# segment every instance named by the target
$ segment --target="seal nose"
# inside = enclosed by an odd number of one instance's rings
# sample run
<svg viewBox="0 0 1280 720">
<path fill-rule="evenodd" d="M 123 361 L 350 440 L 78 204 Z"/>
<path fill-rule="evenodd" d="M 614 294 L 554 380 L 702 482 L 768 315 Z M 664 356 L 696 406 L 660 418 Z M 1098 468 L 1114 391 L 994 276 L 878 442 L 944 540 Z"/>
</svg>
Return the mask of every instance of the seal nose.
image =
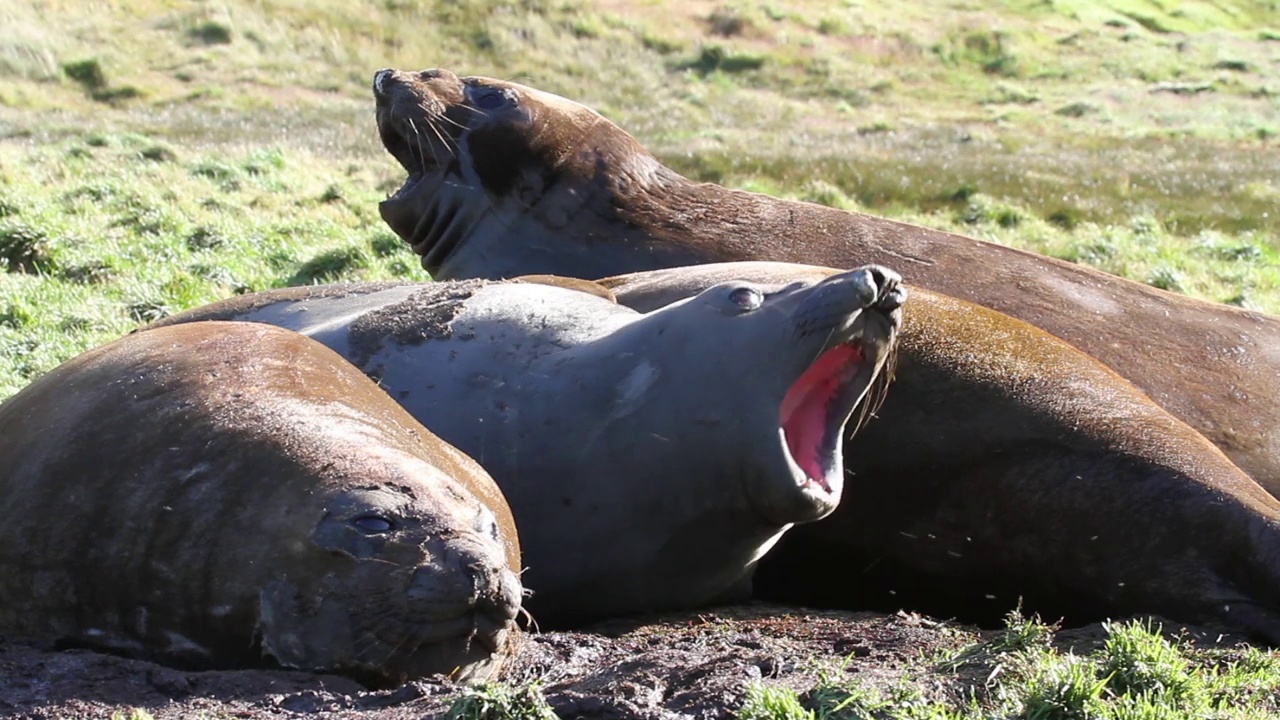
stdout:
<svg viewBox="0 0 1280 720">
<path fill-rule="evenodd" d="M 390 84 L 395 82 L 395 76 L 398 71 L 391 68 L 385 68 L 379 70 L 374 73 L 372 87 L 375 97 L 384 97 L 388 91 Z"/>
<path fill-rule="evenodd" d="M 797 309 L 795 331 L 800 338 L 815 332 L 830 332 L 833 328 L 845 325 L 860 311 L 871 308 L 890 312 L 902 303 L 905 296 L 898 287 L 900 276 L 894 271 L 878 266 L 868 265 L 832 276 L 811 287 Z"/>
<path fill-rule="evenodd" d="M 505 554 L 500 544 L 485 542 L 468 542 L 456 540 L 439 549 L 436 562 L 415 571 L 408 589 L 408 597 L 420 608 L 440 617 L 472 612 L 482 629 L 495 632 L 502 629 L 518 615 L 522 599 L 522 587 L 516 574 L 506 567 Z"/>
<path fill-rule="evenodd" d="M 874 307 L 885 312 L 891 312 L 901 307 L 907 298 L 907 291 L 901 287 L 901 276 L 896 272 L 882 266 L 872 265 L 865 268 L 870 274 L 871 279 L 877 289 L 877 299 L 874 303 Z"/>
</svg>

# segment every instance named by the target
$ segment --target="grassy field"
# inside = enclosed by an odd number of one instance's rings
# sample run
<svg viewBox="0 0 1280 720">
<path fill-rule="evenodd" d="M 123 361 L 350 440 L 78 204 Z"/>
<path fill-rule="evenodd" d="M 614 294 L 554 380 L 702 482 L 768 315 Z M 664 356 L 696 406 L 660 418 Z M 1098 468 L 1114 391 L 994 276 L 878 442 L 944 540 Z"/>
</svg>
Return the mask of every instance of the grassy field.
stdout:
<svg viewBox="0 0 1280 720">
<path fill-rule="evenodd" d="M 301 283 L 426 275 L 377 217 L 376 201 L 399 184 L 400 170 L 377 144 L 367 83 L 378 67 L 437 67 L 520 80 L 589 103 L 628 129 L 674 167 L 697 178 L 906 219 L 1085 263 L 1164 288 L 1271 312 L 1280 312 L 1280 2 L 1146 0 L 926 0 L 914 3 L 615 0 L 587 2 L 539 0 L 9 0 L 0 7 L 0 399 L 71 356 L 153 319 L 240 292 Z M 975 699 L 941 708 L 898 698 L 892 713 L 884 700 L 852 689 L 822 696 L 761 687 L 749 699 L 743 718 L 954 717 L 979 710 L 1035 717 L 1228 717 L 1275 713 L 1276 657 L 1265 652 L 1225 659 L 1162 646 L 1130 627 L 1121 634 L 1152 657 L 1131 662 L 1116 648 L 1083 659 L 1058 655 L 1042 642 L 954 658 L 956 678 L 978 665 L 994 679 Z"/>
</svg>

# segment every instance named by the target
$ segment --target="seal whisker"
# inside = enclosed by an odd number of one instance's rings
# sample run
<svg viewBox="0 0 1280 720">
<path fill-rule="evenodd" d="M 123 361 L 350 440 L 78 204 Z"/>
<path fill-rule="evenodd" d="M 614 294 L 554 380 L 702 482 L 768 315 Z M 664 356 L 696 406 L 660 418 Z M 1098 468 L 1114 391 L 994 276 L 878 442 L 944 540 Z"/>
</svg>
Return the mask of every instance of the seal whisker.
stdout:
<svg viewBox="0 0 1280 720">
<path fill-rule="evenodd" d="M 406 120 L 413 131 L 413 138 L 420 164 L 425 165 L 426 152 L 424 151 L 422 134 L 417 127 L 413 120 L 410 118 Z M 440 162 L 433 143 L 427 143 L 434 164 L 438 166 Z"/>
<path fill-rule="evenodd" d="M 432 118 L 440 121 L 447 122 L 461 130 L 469 129 L 464 125 L 443 114 L 440 114 Z M 471 108 L 467 108 L 464 106 L 460 106 L 471 111 Z"/>
<path fill-rule="evenodd" d="M 442 131 L 433 120 L 429 118 L 426 123 L 428 128 L 430 128 L 435 135 L 440 141 L 445 150 L 449 153 L 450 157 L 458 157 L 458 152 L 455 146 L 456 141 L 453 141 L 449 134 Z"/>
</svg>

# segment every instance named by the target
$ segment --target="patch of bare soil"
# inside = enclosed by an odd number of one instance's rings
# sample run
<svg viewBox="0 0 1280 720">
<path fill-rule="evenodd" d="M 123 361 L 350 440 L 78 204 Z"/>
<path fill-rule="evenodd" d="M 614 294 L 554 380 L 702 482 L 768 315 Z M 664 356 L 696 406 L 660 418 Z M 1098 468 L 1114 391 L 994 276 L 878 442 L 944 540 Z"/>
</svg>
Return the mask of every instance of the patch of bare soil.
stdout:
<svg viewBox="0 0 1280 720">
<path fill-rule="evenodd" d="M 620 719 L 730 718 L 741 705 L 748 685 L 758 680 L 802 690 L 810 689 L 824 672 L 828 679 L 855 678 L 869 687 L 891 687 L 907 676 L 928 695 L 941 699 L 983 679 L 959 677 L 933 668 L 939 655 L 985 639 L 991 632 L 905 613 L 885 614 L 809 610 L 756 604 L 598 625 L 586 631 L 529 633 L 503 671 L 503 681 L 516 684 L 539 681 L 551 706 L 561 718 Z M 368 690 L 355 681 L 339 676 L 280 671 L 185 672 L 149 663 L 79 650 L 53 652 L 0 642 L 0 716 L 48 719 L 110 718 L 116 712 L 127 718 L 133 708 L 143 708 L 157 718 L 358 718 L 362 720 L 393 720 L 442 716 L 463 689 L 443 678 L 412 683 L 393 690 Z M 1057 643 L 1086 653 L 1098 645 L 1104 635 L 1099 625 L 1060 632 Z M 1201 646 L 1240 640 L 1205 631 L 1191 631 Z"/>
</svg>

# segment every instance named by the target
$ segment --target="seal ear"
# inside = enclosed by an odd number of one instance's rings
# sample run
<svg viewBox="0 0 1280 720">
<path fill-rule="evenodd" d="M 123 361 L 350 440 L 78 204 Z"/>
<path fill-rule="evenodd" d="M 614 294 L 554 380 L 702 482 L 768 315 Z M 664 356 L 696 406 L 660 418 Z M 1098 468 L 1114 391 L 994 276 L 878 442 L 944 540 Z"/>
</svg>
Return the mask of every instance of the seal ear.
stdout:
<svg viewBox="0 0 1280 720">
<path fill-rule="evenodd" d="M 537 274 L 514 277 L 511 281 L 532 284 L 540 284 L 558 287 L 583 292 L 607 299 L 612 303 L 617 304 L 617 299 L 613 291 L 599 283 L 580 279 L 547 274 Z"/>
</svg>

